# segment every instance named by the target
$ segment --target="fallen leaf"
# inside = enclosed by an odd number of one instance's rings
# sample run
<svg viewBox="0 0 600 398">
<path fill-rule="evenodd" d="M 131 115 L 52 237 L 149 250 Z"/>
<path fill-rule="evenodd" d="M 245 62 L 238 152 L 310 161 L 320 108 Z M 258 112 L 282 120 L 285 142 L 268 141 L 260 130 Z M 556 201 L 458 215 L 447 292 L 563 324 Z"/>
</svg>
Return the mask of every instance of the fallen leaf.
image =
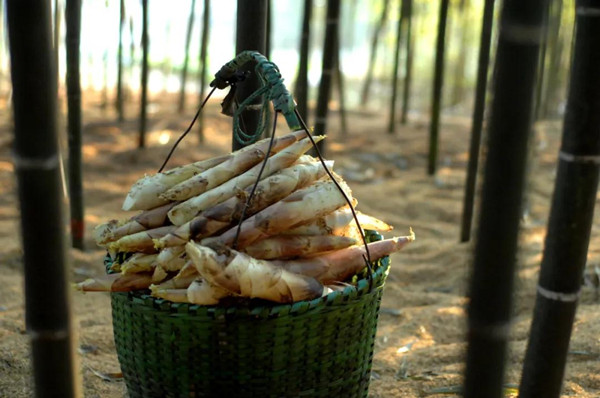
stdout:
<svg viewBox="0 0 600 398">
<path fill-rule="evenodd" d="M 103 380 L 107 382 L 119 382 L 123 380 L 123 376 L 122 372 L 112 373 L 104 373 L 96 370 L 91 367 L 88 366 L 88 369 L 95 375 Z"/>
<path fill-rule="evenodd" d="M 83 355 L 91 353 L 95 354 L 98 350 L 98 346 L 83 344 L 79 346 L 78 351 L 79 353 Z"/>
</svg>

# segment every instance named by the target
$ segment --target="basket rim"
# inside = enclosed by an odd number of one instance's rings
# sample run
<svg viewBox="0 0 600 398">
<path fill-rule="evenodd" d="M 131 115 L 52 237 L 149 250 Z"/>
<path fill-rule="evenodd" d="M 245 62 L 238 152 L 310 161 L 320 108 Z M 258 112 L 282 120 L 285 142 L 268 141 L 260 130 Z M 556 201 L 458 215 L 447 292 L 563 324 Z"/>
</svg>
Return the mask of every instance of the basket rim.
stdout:
<svg viewBox="0 0 600 398">
<path fill-rule="evenodd" d="M 374 261 L 374 268 L 372 274 L 372 284 L 370 284 L 366 267 L 352 277 L 353 283 L 340 290 L 335 290 L 323 296 L 310 300 L 303 300 L 290 303 L 272 303 L 262 300 L 251 299 L 251 304 L 238 304 L 224 305 L 220 303 L 213 305 L 201 305 L 189 303 L 179 303 L 156 297 L 148 294 L 148 290 L 140 290 L 128 292 L 111 292 L 111 296 L 126 296 L 129 301 L 153 307 L 158 310 L 182 315 L 186 314 L 205 313 L 215 316 L 224 315 L 248 315 L 267 318 L 279 316 L 291 313 L 296 314 L 320 307 L 325 307 L 335 305 L 370 294 L 382 288 L 384 284 L 390 269 L 390 259 L 388 255 Z M 375 231 L 365 231 L 365 236 L 369 242 L 383 239 L 382 235 Z"/>
</svg>

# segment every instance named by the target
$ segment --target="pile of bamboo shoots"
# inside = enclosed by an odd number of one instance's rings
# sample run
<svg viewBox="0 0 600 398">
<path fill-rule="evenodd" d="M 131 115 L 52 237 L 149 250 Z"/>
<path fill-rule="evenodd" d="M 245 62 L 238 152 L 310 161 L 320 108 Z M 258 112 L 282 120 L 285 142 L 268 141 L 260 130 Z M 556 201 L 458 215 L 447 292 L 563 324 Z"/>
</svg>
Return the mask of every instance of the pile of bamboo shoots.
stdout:
<svg viewBox="0 0 600 398">
<path fill-rule="evenodd" d="M 202 305 L 214 305 L 226 297 L 258 298 L 278 302 L 291 302 L 315 298 L 329 293 L 365 267 L 365 251 L 360 230 L 390 231 L 392 227 L 384 222 L 356 211 L 360 227 L 356 222 L 347 201 L 325 169 L 324 162 L 330 170 L 334 162 L 319 160 L 305 154 L 313 146 L 305 131 L 297 131 L 275 139 L 269 153 L 269 139 L 263 140 L 230 154 L 186 165 L 142 178 L 133 185 L 123 204 L 123 211 L 141 211 L 134 216 L 120 221 L 112 220 L 95 228 L 95 237 L 98 244 L 107 248 L 113 259 L 126 258 L 112 263 L 113 273 L 81 282 L 75 286 L 82 291 L 125 291 L 149 289 L 153 296 L 176 302 L 187 302 Z M 372 261 L 399 250 L 415 238 L 411 230 L 410 235 L 369 243 L 369 250 Z M 331 173 L 354 207 L 358 204 L 347 185 L 339 175 Z M 260 179 L 248 204 L 247 201 L 260 174 Z M 316 143 L 325 136 L 314 136 Z"/>
</svg>

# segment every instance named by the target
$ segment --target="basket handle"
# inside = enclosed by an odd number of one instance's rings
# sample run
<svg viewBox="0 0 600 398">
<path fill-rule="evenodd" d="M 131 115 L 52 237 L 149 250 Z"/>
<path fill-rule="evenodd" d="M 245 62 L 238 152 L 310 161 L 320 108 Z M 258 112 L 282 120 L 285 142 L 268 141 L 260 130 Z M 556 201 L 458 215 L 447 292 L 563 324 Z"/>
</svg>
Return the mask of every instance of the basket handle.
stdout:
<svg viewBox="0 0 600 398">
<path fill-rule="evenodd" d="M 283 83 L 283 79 L 277 66 L 263 55 L 256 51 L 249 50 L 241 52 L 232 60 L 227 63 L 215 74 L 215 78 L 209 85 L 214 88 L 223 89 L 239 81 L 240 77 L 239 72 L 242 66 L 249 62 L 256 62 L 255 72 L 261 81 L 262 87 L 253 93 L 240 104 L 235 111 L 233 116 L 234 132 L 236 139 L 241 140 L 241 136 L 247 140 L 241 144 L 248 144 L 254 142 L 262 133 L 265 127 L 263 123 L 255 133 L 250 135 L 243 132 L 239 126 L 239 122 L 241 114 L 251 103 L 257 97 L 263 95 L 263 110 L 268 109 L 268 102 L 272 101 L 275 111 L 279 111 L 285 118 L 288 125 L 291 130 L 297 130 L 301 129 L 301 124 L 295 112 L 296 105 L 292 96 Z"/>
</svg>

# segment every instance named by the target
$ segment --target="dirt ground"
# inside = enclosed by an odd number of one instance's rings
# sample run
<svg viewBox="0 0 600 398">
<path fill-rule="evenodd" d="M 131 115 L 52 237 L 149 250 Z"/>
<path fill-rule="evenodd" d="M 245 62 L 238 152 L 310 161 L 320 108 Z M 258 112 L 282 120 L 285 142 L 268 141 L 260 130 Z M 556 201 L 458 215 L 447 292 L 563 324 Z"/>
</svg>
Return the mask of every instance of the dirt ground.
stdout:
<svg viewBox="0 0 600 398">
<path fill-rule="evenodd" d="M 335 160 L 335 170 L 344 175 L 359 202 L 358 209 L 395 225 L 395 234 L 400 235 L 413 228 L 418 240 L 392 258 L 392 269 L 385 288 L 378 330 L 370 391 L 370 397 L 411 397 L 456 395 L 462 380 L 464 354 L 466 291 L 473 245 L 458 243 L 469 135 L 468 118 L 444 116 L 441 132 L 439 170 L 435 178 L 426 175 L 428 122 L 417 115 L 411 115 L 411 122 L 390 136 L 385 130 L 387 115 L 372 113 L 350 113 L 350 130 L 342 137 L 336 113 L 332 113 L 327 158 Z M 121 205 L 129 186 L 144 173 L 152 173 L 160 166 L 174 139 L 188 124 L 192 113 L 179 117 L 172 107 L 152 105 L 148 149 L 136 150 L 137 108 L 127 109 L 128 120 L 120 125 L 110 111 L 101 111 L 96 101 L 86 106 L 83 150 L 87 246 L 86 252 L 70 251 L 70 276 L 74 282 L 102 272 L 104 251 L 94 246 L 90 231 L 98 224 L 112 218 L 122 218 Z M 22 257 L 19 234 L 19 217 L 10 147 L 11 138 L 5 106 L 0 141 L 0 323 L 0 396 L 17 398 L 32 396 L 32 383 L 28 344 L 24 321 Z M 510 340 L 506 379 L 509 389 L 518 385 L 527 340 L 553 185 L 560 134 L 560 123 L 540 123 L 535 144 L 536 152 L 528 180 L 529 212 L 523 223 L 514 304 L 514 319 Z M 112 335 L 110 300 L 108 294 L 81 294 L 73 292 L 74 324 L 78 334 L 78 354 L 86 397 L 126 397 L 125 383 L 115 376 L 119 367 Z M 574 327 L 564 385 L 564 397 L 600 397 L 600 322 L 597 289 L 589 282 L 584 288 Z M 170 164 L 174 166 L 224 153 L 230 148 L 230 119 L 218 114 L 218 101 L 213 101 L 206 111 L 206 140 L 201 146 L 194 131 L 177 151 Z M 589 249 L 588 275 L 600 264 L 600 215 L 596 214 Z M 158 139 L 171 136 L 169 144 L 161 145 Z M 278 134 L 288 131 L 281 121 Z"/>
</svg>

